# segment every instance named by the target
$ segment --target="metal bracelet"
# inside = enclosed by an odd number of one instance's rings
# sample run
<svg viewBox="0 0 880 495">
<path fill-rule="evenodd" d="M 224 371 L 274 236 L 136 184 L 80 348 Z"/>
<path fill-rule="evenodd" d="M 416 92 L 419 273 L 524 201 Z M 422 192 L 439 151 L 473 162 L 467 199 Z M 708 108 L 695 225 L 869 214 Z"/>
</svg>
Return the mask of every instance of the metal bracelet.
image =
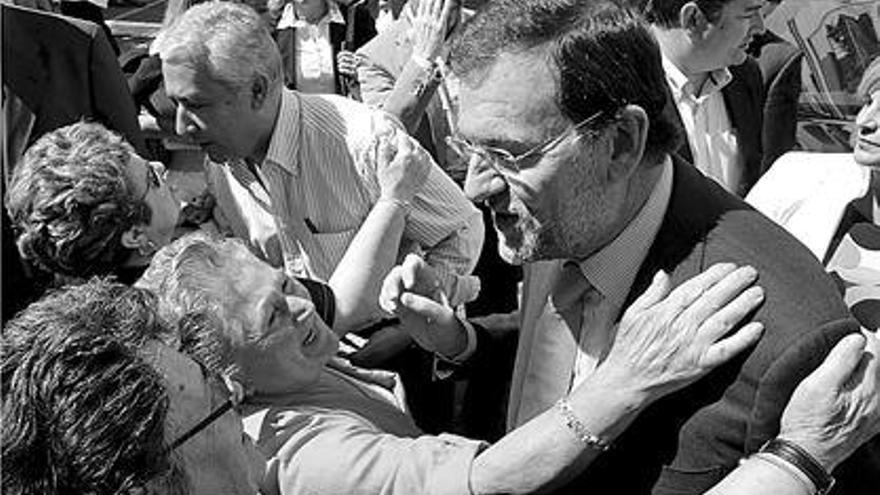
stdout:
<svg viewBox="0 0 880 495">
<path fill-rule="evenodd" d="M 566 425 L 578 439 L 588 447 L 603 452 L 608 451 L 611 447 L 611 443 L 591 433 L 584 423 L 577 417 L 567 399 L 564 397 L 557 401 L 555 405 L 562 416 Z"/>
</svg>

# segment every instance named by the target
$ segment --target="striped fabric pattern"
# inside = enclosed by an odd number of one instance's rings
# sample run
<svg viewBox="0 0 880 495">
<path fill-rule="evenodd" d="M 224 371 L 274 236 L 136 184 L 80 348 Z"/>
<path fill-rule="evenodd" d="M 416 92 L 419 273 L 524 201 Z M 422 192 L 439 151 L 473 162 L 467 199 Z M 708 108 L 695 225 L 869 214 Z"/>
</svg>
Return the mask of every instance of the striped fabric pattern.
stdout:
<svg viewBox="0 0 880 495">
<path fill-rule="evenodd" d="M 283 262 L 290 273 L 328 281 L 360 226 L 379 197 L 376 156 L 377 134 L 394 135 L 405 132 L 397 121 L 385 113 L 351 100 L 333 95 L 306 95 L 285 89 L 278 120 L 258 179 L 243 161 L 209 165 L 209 183 L 214 191 L 222 215 L 235 235 L 249 241 L 256 253 L 277 266 Z M 428 178 L 414 199 L 404 232 L 402 251 L 416 249 L 423 251 L 427 261 L 444 275 L 448 292 L 453 299 L 467 300 L 480 285 L 470 277 L 458 277 L 470 273 L 478 258 L 483 238 L 483 227 L 480 213 L 437 165 L 433 163 Z"/>
</svg>

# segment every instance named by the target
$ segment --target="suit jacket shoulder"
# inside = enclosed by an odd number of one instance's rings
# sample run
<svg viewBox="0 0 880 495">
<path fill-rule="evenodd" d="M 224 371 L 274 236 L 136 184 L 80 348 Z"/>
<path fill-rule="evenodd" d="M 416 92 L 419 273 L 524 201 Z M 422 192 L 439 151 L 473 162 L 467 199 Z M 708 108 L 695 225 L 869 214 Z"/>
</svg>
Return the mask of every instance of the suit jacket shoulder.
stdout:
<svg viewBox="0 0 880 495">
<path fill-rule="evenodd" d="M 753 265 L 759 272 L 759 283 L 765 290 L 765 301 L 751 318 L 765 324 L 765 334 L 753 350 L 720 367 L 691 386 L 661 399 L 644 411 L 616 442 L 616 448 L 600 457 L 585 473 L 586 486 L 601 487 L 600 492 L 675 494 L 704 493 L 736 466 L 738 461 L 777 433 L 782 409 L 796 384 L 820 362 L 837 340 L 858 329 L 828 276 L 808 251 L 782 229 L 691 167 L 688 163 L 676 162 L 672 195 L 663 224 L 637 276 L 629 301 L 645 290 L 657 269 L 667 270 L 676 286 L 718 261 Z"/>
<path fill-rule="evenodd" d="M 764 100 L 765 99 L 761 71 L 757 62 L 753 58 L 749 58 L 741 65 L 728 67 L 734 79 L 722 90 L 731 125 L 736 132 L 739 142 L 738 147 L 744 163 L 745 168 L 741 184 L 737 188 L 737 194 L 743 197 L 763 173 L 763 154 L 762 135 Z"/>
</svg>

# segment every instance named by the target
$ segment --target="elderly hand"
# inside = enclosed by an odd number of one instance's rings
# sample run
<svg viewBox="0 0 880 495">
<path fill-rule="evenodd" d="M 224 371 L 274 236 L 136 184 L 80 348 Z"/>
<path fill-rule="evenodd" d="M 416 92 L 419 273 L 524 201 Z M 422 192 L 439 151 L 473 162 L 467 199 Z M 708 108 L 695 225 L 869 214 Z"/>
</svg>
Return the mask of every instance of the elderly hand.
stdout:
<svg viewBox="0 0 880 495">
<path fill-rule="evenodd" d="M 829 471 L 855 451 L 862 444 L 880 432 L 880 354 L 880 341 L 873 333 L 847 335 L 834 347 L 820 366 L 804 379 L 794 392 L 783 414 L 779 437 L 791 441 L 805 449 Z"/>
<path fill-rule="evenodd" d="M 379 135 L 377 145 L 377 174 L 380 191 L 380 198 L 408 203 L 424 184 L 430 172 L 431 159 L 423 149 L 415 144 L 404 131 L 398 129 L 393 132 L 387 132 Z"/>
<path fill-rule="evenodd" d="M 413 43 L 412 56 L 432 62 L 441 52 L 451 20 L 452 15 L 458 15 L 457 0 L 420 0 L 412 21 L 411 36 Z"/>
<path fill-rule="evenodd" d="M 413 253 L 405 258 L 403 263 L 393 268 L 385 278 L 380 294 L 380 307 L 401 319 L 402 327 L 422 348 L 446 357 L 452 357 L 461 353 L 466 346 L 466 331 L 452 309 L 448 304 L 439 279 L 432 268 L 421 258 Z"/>
<path fill-rule="evenodd" d="M 757 280 L 757 272 L 751 267 L 736 268 L 731 263 L 715 264 L 707 270 L 682 284 L 670 293 L 670 279 L 664 272 L 658 272 L 651 285 L 623 315 L 614 341 L 607 357 L 597 369 L 595 375 L 601 384 L 614 390 L 633 393 L 639 403 L 646 404 L 691 383 L 756 342 L 763 329 L 762 324 L 755 322 L 746 324 L 732 335 L 722 339 L 730 330 L 763 301 L 763 290 L 759 287 L 749 287 Z"/>
</svg>

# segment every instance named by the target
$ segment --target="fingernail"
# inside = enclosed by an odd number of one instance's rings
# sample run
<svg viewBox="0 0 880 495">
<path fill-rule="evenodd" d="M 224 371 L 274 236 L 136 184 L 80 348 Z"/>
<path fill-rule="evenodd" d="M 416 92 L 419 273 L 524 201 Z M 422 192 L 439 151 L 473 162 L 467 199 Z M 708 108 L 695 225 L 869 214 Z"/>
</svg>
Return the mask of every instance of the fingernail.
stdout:
<svg viewBox="0 0 880 495">
<path fill-rule="evenodd" d="M 758 273 L 756 269 L 753 267 L 749 265 L 748 265 L 741 268 L 748 278 L 753 279 L 753 278 L 757 278 Z"/>
</svg>

